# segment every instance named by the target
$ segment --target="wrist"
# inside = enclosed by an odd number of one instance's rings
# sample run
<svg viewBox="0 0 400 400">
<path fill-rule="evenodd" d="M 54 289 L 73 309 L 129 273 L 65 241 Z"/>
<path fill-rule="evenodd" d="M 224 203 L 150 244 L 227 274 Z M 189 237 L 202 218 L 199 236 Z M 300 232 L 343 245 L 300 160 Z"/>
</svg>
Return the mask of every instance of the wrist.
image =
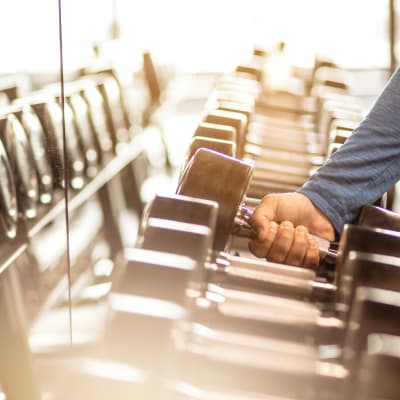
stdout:
<svg viewBox="0 0 400 400">
<path fill-rule="evenodd" d="M 309 219 L 308 225 L 310 233 L 314 234 L 321 237 L 321 238 L 325 238 L 331 241 L 335 240 L 335 235 L 336 237 L 334 226 L 324 213 L 304 194 L 298 192 L 298 195 L 303 197 L 307 204 Z"/>
</svg>

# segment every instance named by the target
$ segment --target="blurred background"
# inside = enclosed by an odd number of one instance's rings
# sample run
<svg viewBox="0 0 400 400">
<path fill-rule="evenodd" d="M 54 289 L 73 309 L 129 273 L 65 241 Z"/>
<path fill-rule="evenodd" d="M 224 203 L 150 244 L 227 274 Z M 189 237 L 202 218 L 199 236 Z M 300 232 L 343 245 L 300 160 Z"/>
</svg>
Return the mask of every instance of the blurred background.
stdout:
<svg viewBox="0 0 400 400">
<path fill-rule="evenodd" d="M 390 11 L 393 0 L 350 0 L 322 1 L 314 0 L 294 1 L 250 0 L 246 2 L 222 0 L 186 1 L 175 0 L 167 1 L 151 0 L 144 2 L 124 0 L 89 0 L 83 1 L 71 0 L 63 3 L 63 22 L 65 69 L 71 71 L 88 63 L 94 58 L 93 47 L 110 39 L 119 38 L 124 44 L 120 49 L 121 62 L 130 65 L 144 49 L 149 50 L 171 63 L 180 70 L 188 72 L 211 71 L 223 71 L 233 68 L 237 61 L 248 56 L 255 45 L 267 47 L 279 41 L 287 42 L 286 55 L 291 62 L 298 66 L 311 67 L 315 53 L 328 56 L 343 67 L 356 70 L 386 70 L 390 68 Z M 57 1 L 43 0 L 37 3 L 26 0 L 16 0 L 2 3 L 3 22 L 0 29 L 3 54 L 0 73 L 27 72 L 35 74 L 55 73 L 59 70 L 58 20 Z M 376 82 L 366 79 L 363 83 L 365 94 L 373 94 L 380 82 L 378 78 Z"/>
</svg>

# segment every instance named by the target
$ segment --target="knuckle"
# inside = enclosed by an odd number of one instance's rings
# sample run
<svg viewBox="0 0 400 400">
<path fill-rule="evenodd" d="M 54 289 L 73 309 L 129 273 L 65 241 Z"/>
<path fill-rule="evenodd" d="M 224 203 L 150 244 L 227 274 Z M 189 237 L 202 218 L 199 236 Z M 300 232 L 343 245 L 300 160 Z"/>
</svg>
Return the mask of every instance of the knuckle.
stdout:
<svg viewBox="0 0 400 400">
<path fill-rule="evenodd" d="M 279 240 L 286 245 L 286 243 L 290 242 L 290 244 L 293 240 L 294 236 L 294 230 L 293 225 L 291 226 L 287 224 L 283 224 L 283 222 L 280 226 L 279 231 Z"/>
</svg>

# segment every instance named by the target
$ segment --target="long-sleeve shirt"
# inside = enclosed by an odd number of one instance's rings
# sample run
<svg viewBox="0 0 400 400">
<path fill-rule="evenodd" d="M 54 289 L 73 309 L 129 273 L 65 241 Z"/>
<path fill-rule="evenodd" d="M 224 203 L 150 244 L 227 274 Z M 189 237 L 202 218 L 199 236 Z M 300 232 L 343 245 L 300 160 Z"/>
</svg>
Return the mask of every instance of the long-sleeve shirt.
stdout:
<svg viewBox="0 0 400 400">
<path fill-rule="evenodd" d="M 308 197 L 323 213 L 330 220 L 336 231 L 340 233 L 344 224 L 354 221 L 358 214 L 361 206 L 372 203 L 400 179 L 400 69 L 397 69 L 385 87 L 366 117 L 345 142 L 326 162 L 323 166 L 314 173 L 298 191 Z"/>
</svg>

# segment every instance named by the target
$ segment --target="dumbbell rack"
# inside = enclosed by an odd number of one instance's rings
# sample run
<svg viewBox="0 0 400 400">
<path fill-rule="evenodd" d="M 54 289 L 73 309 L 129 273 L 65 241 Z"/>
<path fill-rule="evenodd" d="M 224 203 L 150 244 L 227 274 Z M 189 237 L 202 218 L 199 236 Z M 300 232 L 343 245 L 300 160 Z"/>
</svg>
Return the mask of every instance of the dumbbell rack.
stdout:
<svg viewBox="0 0 400 400">
<path fill-rule="evenodd" d="M 130 139 L 118 138 L 121 142 L 115 142 L 116 152 L 110 155 L 100 152 L 103 162 L 96 172 L 85 177 L 84 185 L 70 188 L 68 192 L 69 198 L 65 199 L 65 189 L 59 181 L 51 190 L 51 200 L 37 205 L 36 215 L 27 219 L 19 216 L 16 236 L 7 239 L 2 231 L 2 242 L 0 254 L 0 272 L 2 292 L 1 309 L 1 357 L 0 380 L 4 390 L 10 398 L 40 398 L 37 380 L 28 343 L 28 332 L 42 305 L 38 303 L 33 306 L 22 297 L 20 278 L 17 271 L 17 266 L 25 265 L 23 272 L 27 274 L 24 278 L 27 283 L 31 274 L 29 270 L 34 271 L 38 262 L 30 249 L 32 241 L 36 240 L 46 228 L 53 225 L 64 216 L 67 206 L 71 217 L 75 211 L 79 211 L 93 196 L 99 196 L 98 202 L 102 205 L 104 214 L 103 234 L 111 247 L 111 256 L 115 257 L 122 245 L 114 208 L 118 206 L 117 192 L 105 188 L 117 178 L 125 179 L 124 184 L 129 186 L 124 194 L 129 202 L 129 208 L 140 215 L 143 207 L 133 169 L 134 164 L 142 159 L 144 154 L 143 139 L 145 133 L 136 131 L 141 122 L 135 121 L 134 133 Z M 37 103 L 37 94 L 30 94 L 25 98 L 13 98 L 8 100 L 26 106 L 30 102 Z M 88 77 L 101 85 L 104 79 L 105 71 L 103 70 Z M 1 115 L 14 112 L 19 107 L 6 105 Z M 52 93 L 57 93 L 57 88 L 49 87 L 49 93 L 44 95 L 53 101 Z M 125 113 L 125 121 L 116 121 L 125 124 L 127 130 L 133 131 Z M 27 323 L 26 307 L 32 308 L 34 312 Z M 57 285 L 65 272 L 64 266 L 60 276 L 51 282 Z M 48 125 L 41 123 L 46 135 L 50 136 Z M 47 154 L 55 151 L 47 146 L 46 152 L 49 159 L 54 162 L 53 158 Z M 118 125 L 110 125 L 112 121 L 108 120 L 108 128 L 117 130 Z M 112 69 L 105 72 L 114 78 Z M 42 287 L 47 291 L 57 289 L 54 287 L 48 288 Z M 89 259 L 89 265 L 83 266 L 86 270 L 91 267 Z M 24 168 L 34 168 L 32 163 Z M 30 125 L 25 125 L 24 129 L 30 129 Z M 64 177 L 57 171 L 61 180 Z M 124 108 L 119 114 L 127 112 Z M 77 119 L 78 126 L 82 121 Z M 98 113 L 94 118 L 101 117 Z M 69 86 L 75 86 L 73 81 Z M 108 95 L 105 90 L 103 96 Z M 118 110 L 114 108 L 116 116 Z M 21 380 L 23 385 L 17 384 Z M 104 101 L 109 100 L 105 96 Z M 57 240 L 63 240 L 62 236 Z"/>
<path fill-rule="evenodd" d="M 114 343 L 116 353 L 123 352 L 127 345 L 120 331 L 126 329 L 134 334 L 135 328 L 141 326 L 140 331 L 135 338 L 145 337 L 153 334 L 166 347 L 170 346 L 167 342 L 168 331 L 172 331 L 176 335 L 188 336 L 188 342 L 181 338 L 182 342 L 178 352 L 182 358 L 178 375 L 182 381 L 197 382 L 198 386 L 194 385 L 194 389 L 198 389 L 198 398 L 224 398 L 224 395 L 234 399 L 249 398 L 260 398 L 271 399 L 268 394 L 282 398 L 320 399 L 325 398 L 333 399 L 340 398 L 352 399 L 357 397 L 361 399 L 365 392 L 360 381 L 364 381 L 364 377 L 358 374 L 357 370 L 352 369 L 360 360 L 352 361 L 352 345 L 359 350 L 365 345 L 364 331 L 358 336 L 350 331 L 346 340 L 351 340 L 345 343 L 344 354 L 342 362 L 329 362 L 329 346 L 324 350 L 328 350 L 326 361 L 322 358 L 316 370 L 312 372 L 306 369 L 314 367 L 303 363 L 304 370 L 296 369 L 297 362 L 301 367 L 301 350 L 295 346 L 291 347 L 289 342 L 280 339 L 287 338 L 287 333 L 279 328 L 274 332 L 278 325 L 277 321 L 281 318 L 285 320 L 285 315 L 278 315 L 286 312 L 290 313 L 289 309 L 275 309 L 273 297 L 277 294 L 270 291 L 272 281 L 263 281 L 265 292 L 272 297 L 267 300 L 263 297 L 262 306 L 255 311 L 251 307 L 257 308 L 254 303 L 246 308 L 243 301 L 246 296 L 251 297 L 248 293 L 238 293 L 230 292 L 223 287 L 218 290 L 218 282 L 212 281 L 213 271 L 208 276 L 213 287 L 210 291 L 209 298 L 205 297 L 197 298 L 197 304 L 193 306 L 196 311 L 194 318 L 194 325 L 198 324 L 199 331 L 195 333 L 188 327 L 182 327 L 180 333 L 176 333 L 174 328 L 170 326 L 166 328 L 160 323 L 156 322 L 156 314 L 141 312 L 137 315 L 134 306 L 129 317 L 120 315 L 121 308 L 117 306 L 114 310 L 117 323 L 109 329 L 114 333 L 116 342 L 120 340 L 123 344 L 119 347 Z M 164 208 L 164 217 L 160 211 L 154 212 L 153 209 L 164 199 L 156 198 L 148 211 L 147 219 L 143 224 L 143 239 L 138 243 L 138 247 L 155 251 L 160 251 L 165 253 L 148 253 L 149 260 L 146 260 L 146 249 L 141 254 L 139 250 L 136 256 L 133 252 L 128 255 L 126 261 L 127 267 L 125 272 L 122 276 L 122 280 L 130 280 L 132 273 L 132 283 L 136 272 L 136 276 L 143 280 L 131 287 L 125 282 L 115 286 L 116 299 L 122 294 L 127 294 L 127 302 L 130 295 L 137 296 L 150 296 L 154 301 L 168 299 L 175 304 L 184 305 L 192 310 L 182 298 L 179 298 L 180 282 L 174 285 L 173 271 L 168 272 L 168 252 L 188 256 L 196 260 L 202 254 L 200 265 L 207 256 L 205 252 L 201 253 L 202 246 L 197 247 L 192 243 L 196 240 L 200 243 L 209 240 L 206 233 L 201 234 L 199 228 L 179 225 L 183 222 L 187 223 L 195 220 L 193 208 L 188 220 L 179 219 L 178 212 L 168 211 Z M 212 162 L 211 154 L 207 159 L 206 150 L 200 150 L 205 147 L 212 150 L 209 154 L 216 152 L 225 152 L 229 157 L 220 156 L 221 159 L 232 160 L 235 155 L 235 147 L 222 142 L 227 139 L 212 141 L 205 145 L 205 133 L 212 131 L 209 137 L 219 138 L 219 134 L 232 134 L 232 116 L 225 115 L 225 127 L 210 126 L 209 121 L 197 129 L 194 138 L 198 141 L 188 151 L 186 159 L 188 172 L 182 172 L 180 184 L 177 190 L 178 194 L 188 195 L 210 200 L 222 199 L 222 207 L 224 207 L 224 196 L 206 197 L 210 193 L 202 187 L 207 184 L 207 179 L 202 179 L 202 168 L 208 172 L 208 181 L 213 180 L 215 175 L 224 175 L 216 173 L 223 168 L 223 163 L 212 168 L 207 169 Z M 383 272 L 385 263 L 381 256 L 372 253 L 382 251 L 388 254 L 398 257 L 398 253 L 393 249 L 393 245 L 383 245 L 391 234 L 394 241 L 398 234 L 392 233 L 385 237 L 376 231 L 358 227 L 349 227 L 345 233 L 339 246 L 339 253 L 347 253 L 351 246 L 359 253 L 351 255 L 367 268 L 376 268 L 376 260 Z M 348 126 L 341 118 L 348 117 L 354 117 L 354 123 L 361 117 L 357 107 L 349 111 L 336 113 L 335 109 L 331 109 L 332 103 L 327 102 L 324 106 L 330 110 L 322 117 L 327 120 L 328 131 L 323 134 L 328 136 L 329 141 L 324 141 L 326 157 L 333 148 L 332 144 L 339 147 L 347 136 Z M 228 302 L 229 295 L 234 297 L 240 310 L 248 313 L 255 319 L 262 319 L 263 307 L 266 314 L 271 313 L 268 308 L 279 314 L 273 317 L 274 323 L 261 325 L 261 327 L 249 317 L 242 316 L 243 320 L 239 322 L 241 312 L 237 310 L 236 319 L 230 320 L 231 324 L 222 321 L 226 315 L 222 312 L 217 315 L 213 314 L 214 309 L 212 304 Z M 366 289 L 360 289 L 355 297 L 357 314 L 363 307 L 368 308 L 369 306 L 360 304 L 365 300 L 370 304 L 388 301 L 387 306 L 399 295 L 376 291 L 370 287 L 377 287 L 390 289 L 394 287 L 382 282 L 376 283 L 367 280 L 363 282 L 366 286 L 373 285 Z M 393 327 L 394 321 L 381 315 L 382 319 L 370 316 L 365 321 L 351 320 L 350 325 L 365 324 L 372 324 L 365 330 L 370 334 L 375 322 L 382 333 L 391 333 L 398 332 Z M 136 362 L 141 363 L 144 352 L 148 352 L 147 357 L 153 361 L 159 351 L 166 359 L 170 353 L 161 351 L 156 342 L 143 350 L 132 344 L 132 354 L 122 358 L 129 363 L 135 363 L 135 352 L 139 353 Z M 360 279 L 348 260 L 349 264 L 342 264 L 340 268 L 350 272 L 341 272 L 340 276 L 330 276 L 344 291 L 340 295 L 346 297 L 345 281 L 352 279 Z M 334 316 L 337 310 L 329 309 L 329 299 L 328 303 L 327 316 L 325 328 L 339 331 L 343 329 L 340 320 L 330 319 L 329 315 Z M 241 344 L 246 343 L 246 338 L 244 332 L 249 333 L 252 329 L 259 334 L 257 338 L 250 339 L 250 347 L 254 346 L 250 355 L 240 348 Z M 212 267 L 206 267 L 224 274 L 224 266 L 228 267 L 232 260 L 229 256 L 222 260 L 222 266 L 215 261 L 206 261 Z M 320 80 L 324 81 L 324 85 L 331 87 L 333 91 L 347 89 L 346 84 L 332 81 L 321 75 Z M 253 67 L 239 67 L 238 72 L 253 75 L 250 79 L 259 78 L 259 70 Z M 243 248 L 239 242 L 233 242 L 233 244 L 217 249 L 229 251 L 230 253 L 243 252 Z M 190 191 L 180 190 L 185 184 L 185 180 L 190 173 L 191 168 L 197 170 L 192 174 L 193 180 L 189 185 Z M 237 112 L 248 115 L 246 107 L 230 104 L 230 111 Z M 237 257 L 234 267 L 251 268 L 251 261 L 247 260 L 240 265 L 241 257 Z M 151 274 L 153 279 L 165 282 L 165 286 L 170 285 L 171 294 L 166 293 L 168 289 L 151 282 Z M 274 338 L 278 335 L 275 341 L 264 341 L 260 338 L 262 329 L 266 330 L 266 335 Z M 273 182 L 269 185 L 263 185 L 264 194 L 271 187 L 273 192 L 280 186 Z M 395 269 L 399 259 L 391 258 L 386 260 L 393 268 L 392 273 L 396 274 Z M 178 203 L 185 199 L 170 198 L 171 208 L 178 208 Z M 244 290 L 248 276 L 242 275 L 237 280 Z M 274 299 L 278 303 L 284 303 L 283 299 L 289 293 L 282 294 Z M 162 385 L 163 380 L 156 372 L 154 378 L 158 385 Z M 143 317 L 144 313 L 154 323 L 155 331 L 150 328 L 146 329 L 148 323 L 150 327 L 152 322 Z M 374 241 L 372 237 L 381 242 L 381 246 L 374 247 L 370 244 Z M 198 169 L 193 166 L 202 156 L 204 160 L 203 165 L 199 160 Z M 190 398 L 190 390 L 188 389 L 181 398 Z M 277 110 L 278 115 L 285 115 L 289 110 Z M 197 336 L 198 341 L 190 342 L 190 335 Z M 362 361 L 359 368 L 363 369 L 369 361 Z M 390 381 L 392 397 L 394 392 L 394 381 Z M 387 225 L 395 230 L 396 224 L 392 222 Z M 366 386 L 373 386 L 373 380 L 367 381 Z M 226 180 L 215 184 L 222 186 L 226 184 Z M 163 331 L 164 336 L 157 334 L 158 329 Z M 378 339 L 386 343 L 384 335 Z M 197 178 L 199 188 L 194 187 Z M 360 253 L 364 251 L 371 251 L 371 254 Z M 195 198 L 184 200 L 196 202 Z M 291 330 L 290 324 L 286 326 L 286 330 Z M 292 390 L 284 385 L 293 385 Z M 196 134 L 201 137 L 201 141 L 197 140 Z M 185 269 L 190 270 L 190 266 L 186 264 Z M 330 337 L 327 343 L 334 343 Z M 180 262 L 183 266 L 185 262 L 183 258 Z M 240 384 L 247 379 L 248 386 L 244 383 Z M 238 183 L 239 191 L 243 187 Z M 164 222 L 159 221 L 160 218 L 165 218 Z M 194 293 L 191 298 L 196 299 L 196 295 Z M 266 109 L 266 102 L 261 106 Z M 243 152 L 243 148 L 239 148 L 239 152 Z M 149 272 L 147 276 L 145 272 L 146 268 Z M 204 324 L 204 332 L 200 331 Z M 173 360 L 168 358 L 167 364 Z M 206 284 L 200 280 L 200 285 Z M 250 329 L 245 324 L 252 325 Z M 145 340 L 140 345 L 145 346 Z M 232 173 L 232 180 L 236 177 Z M 172 237 L 176 237 L 175 244 Z M 329 325 L 333 322 L 338 325 Z M 332 301 L 331 306 L 336 307 Z M 224 179 L 229 179 L 227 174 Z M 274 279 L 272 274 L 269 279 Z M 387 295 L 389 300 L 384 300 Z M 246 142 L 242 139 L 242 145 Z M 365 355 L 366 360 L 370 357 Z M 162 397 L 167 395 L 163 392 Z M 254 163 L 257 165 L 257 158 Z M 374 393 L 380 392 L 377 389 Z M 319 122 L 323 124 L 323 119 Z M 253 199 L 256 204 L 257 199 Z M 204 239 L 194 239 L 200 237 Z M 350 377 L 350 382 L 346 377 Z M 150 366 L 145 363 L 147 368 Z M 143 268 L 143 276 L 141 272 Z"/>
</svg>

